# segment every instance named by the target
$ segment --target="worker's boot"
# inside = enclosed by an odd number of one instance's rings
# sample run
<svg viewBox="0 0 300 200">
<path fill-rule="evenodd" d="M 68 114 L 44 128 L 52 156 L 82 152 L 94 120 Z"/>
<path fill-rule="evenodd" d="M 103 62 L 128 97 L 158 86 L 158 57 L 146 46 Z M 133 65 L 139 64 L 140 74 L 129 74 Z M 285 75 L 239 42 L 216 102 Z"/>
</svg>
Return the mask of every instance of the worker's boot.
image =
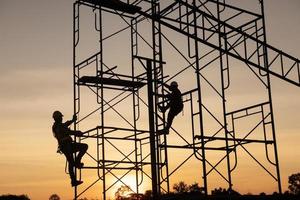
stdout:
<svg viewBox="0 0 300 200">
<path fill-rule="evenodd" d="M 169 133 L 169 129 L 168 128 L 164 128 L 166 129 L 158 130 L 157 133 L 159 135 L 168 135 Z"/>
<path fill-rule="evenodd" d="M 76 168 L 82 168 L 84 165 L 84 163 L 80 162 L 76 162 L 75 165 Z"/>
<path fill-rule="evenodd" d="M 164 107 L 160 105 L 158 105 L 159 111 L 163 113 L 165 113 L 168 108 L 166 107 Z"/>
<path fill-rule="evenodd" d="M 78 186 L 79 185 L 83 183 L 83 181 L 78 180 L 80 181 L 76 180 L 72 180 L 71 183 L 72 187 Z"/>
</svg>

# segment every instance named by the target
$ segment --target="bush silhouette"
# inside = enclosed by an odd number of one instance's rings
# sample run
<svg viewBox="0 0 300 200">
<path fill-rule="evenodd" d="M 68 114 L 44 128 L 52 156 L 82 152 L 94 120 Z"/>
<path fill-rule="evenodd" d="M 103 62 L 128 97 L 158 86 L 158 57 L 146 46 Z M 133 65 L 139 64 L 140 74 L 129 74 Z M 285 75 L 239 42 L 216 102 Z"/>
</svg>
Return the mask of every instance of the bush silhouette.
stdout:
<svg viewBox="0 0 300 200">
<path fill-rule="evenodd" d="M 56 194 L 52 194 L 49 198 L 49 200 L 60 200 L 60 197 Z"/>
<path fill-rule="evenodd" d="M 26 195 L 16 195 L 9 194 L 5 195 L 1 195 L 0 197 L 0 200 L 30 200 L 30 198 Z"/>
<path fill-rule="evenodd" d="M 187 193 L 189 190 L 188 185 L 182 181 L 178 182 L 180 183 L 176 183 L 173 185 L 173 189 L 175 193 Z"/>
<path fill-rule="evenodd" d="M 296 195 L 300 195 L 300 173 L 295 173 L 297 174 L 291 174 L 293 175 L 289 176 L 288 181 L 289 185 L 288 187 L 292 194 Z"/>
</svg>

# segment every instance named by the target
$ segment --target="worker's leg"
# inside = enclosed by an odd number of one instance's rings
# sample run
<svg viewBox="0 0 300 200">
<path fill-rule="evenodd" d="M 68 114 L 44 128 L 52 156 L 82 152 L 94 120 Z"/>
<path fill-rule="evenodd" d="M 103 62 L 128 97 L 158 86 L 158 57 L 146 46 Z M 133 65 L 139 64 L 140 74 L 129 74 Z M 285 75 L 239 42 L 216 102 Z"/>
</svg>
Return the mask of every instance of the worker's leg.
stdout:
<svg viewBox="0 0 300 200">
<path fill-rule="evenodd" d="M 170 110 L 167 117 L 167 124 L 165 128 L 165 129 L 169 130 L 176 115 L 173 111 L 174 110 Z"/>
<path fill-rule="evenodd" d="M 158 106 L 159 110 L 163 113 L 167 111 L 166 110 L 170 108 L 170 106 L 168 103 L 166 106 L 162 106 L 158 104 Z"/>
<path fill-rule="evenodd" d="M 74 171 L 74 166 L 75 164 L 73 156 L 72 148 L 71 143 L 70 144 L 66 144 L 61 147 L 61 151 L 63 152 L 68 162 L 68 169 L 70 177 L 72 181 L 72 182 L 76 181 L 76 179 Z"/>
<path fill-rule="evenodd" d="M 76 179 L 75 173 L 74 170 L 75 163 L 73 155 L 74 151 L 73 153 L 72 143 L 69 143 L 62 145 L 61 150 L 64 154 L 68 162 L 68 169 L 71 180 L 71 185 L 74 186 L 72 187 L 77 186 L 83 183 L 83 181 L 77 180 Z"/>
<path fill-rule="evenodd" d="M 88 148 L 88 145 L 84 143 L 73 143 L 72 146 L 73 148 L 73 152 L 79 152 L 75 159 L 75 165 L 78 167 L 82 167 L 83 165 L 82 163 L 81 165 L 81 160 L 84 155 L 86 152 Z"/>
<path fill-rule="evenodd" d="M 177 108 L 173 108 L 171 107 L 168 114 L 167 121 L 166 130 L 169 130 L 171 128 L 173 120 L 174 120 L 175 116 L 176 116 L 181 112 L 183 108 L 181 107 Z"/>
<path fill-rule="evenodd" d="M 175 108 L 169 105 L 170 109 L 167 117 L 167 123 L 165 128 L 161 130 L 157 130 L 159 131 L 157 132 L 159 135 L 164 134 L 169 134 L 169 129 L 171 128 L 173 120 L 174 120 L 175 116 L 179 114 L 182 111 L 183 107 L 184 106 L 176 107 Z"/>
</svg>

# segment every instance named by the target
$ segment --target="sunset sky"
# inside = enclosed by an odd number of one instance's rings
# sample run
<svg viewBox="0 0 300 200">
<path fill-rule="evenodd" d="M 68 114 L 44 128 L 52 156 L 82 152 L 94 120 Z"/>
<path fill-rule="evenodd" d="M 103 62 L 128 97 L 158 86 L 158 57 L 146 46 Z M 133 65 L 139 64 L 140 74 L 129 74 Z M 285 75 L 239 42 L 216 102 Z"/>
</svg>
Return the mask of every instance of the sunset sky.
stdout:
<svg viewBox="0 0 300 200">
<path fill-rule="evenodd" d="M 56 193 L 63 199 L 73 199 L 73 190 L 70 185 L 69 177 L 64 172 L 65 158 L 56 154 L 56 143 L 51 131 L 52 121 L 52 112 L 59 109 L 64 113 L 66 120 L 72 117 L 73 111 L 72 58 L 72 20 L 73 0 L 0 0 L 0 124 L 0 194 L 27 194 L 32 200 L 48 199 L 51 194 Z M 288 182 L 288 176 L 294 173 L 300 172 L 300 114 L 300 88 L 276 78 L 272 78 L 272 87 L 276 130 L 283 190 L 287 190 Z M 300 59 L 300 25 L 300 0 L 265 0 L 265 8 L 268 43 Z M 235 185 L 236 190 L 242 193 L 258 193 L 263 192 L 272 193 L 277 187 L 258 184 L 256 180 L 247 180 L 246 184 Z M 242 0 L 240 6 L 247 4 L 257 0 Z M 98 193 L 87 197 L 92 198 L 99 197 Z M 248 190 L 247 183 L 255 187 Z M 198 180 L 188 179 L 191 183 Z M 257 173 L 254 169 L 248 173 Z M 185 82 L 178 83 L 185 87 Z M 247 98 L 241 94 L 240 99 Z"/>
</svg>

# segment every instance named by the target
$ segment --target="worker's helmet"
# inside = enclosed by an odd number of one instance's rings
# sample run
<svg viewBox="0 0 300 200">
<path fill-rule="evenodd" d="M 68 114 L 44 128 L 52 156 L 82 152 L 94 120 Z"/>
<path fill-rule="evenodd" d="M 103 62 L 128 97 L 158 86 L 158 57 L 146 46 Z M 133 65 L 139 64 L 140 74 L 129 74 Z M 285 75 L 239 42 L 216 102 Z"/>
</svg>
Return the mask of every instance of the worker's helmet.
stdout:
<svg viewBox="0 0 300 200">
<path fill-rule="evenodd" d="M 63 114 L 59 111 L 54 111 L 53 114 L 53 119 L 56 120 L 63 116 Z"/>
<path fill-rule="evenodd" d="M 178 83 L 176 81 L 172 81 L 170 85 L 172 87 L 178 87 Z"/>
</svg>

